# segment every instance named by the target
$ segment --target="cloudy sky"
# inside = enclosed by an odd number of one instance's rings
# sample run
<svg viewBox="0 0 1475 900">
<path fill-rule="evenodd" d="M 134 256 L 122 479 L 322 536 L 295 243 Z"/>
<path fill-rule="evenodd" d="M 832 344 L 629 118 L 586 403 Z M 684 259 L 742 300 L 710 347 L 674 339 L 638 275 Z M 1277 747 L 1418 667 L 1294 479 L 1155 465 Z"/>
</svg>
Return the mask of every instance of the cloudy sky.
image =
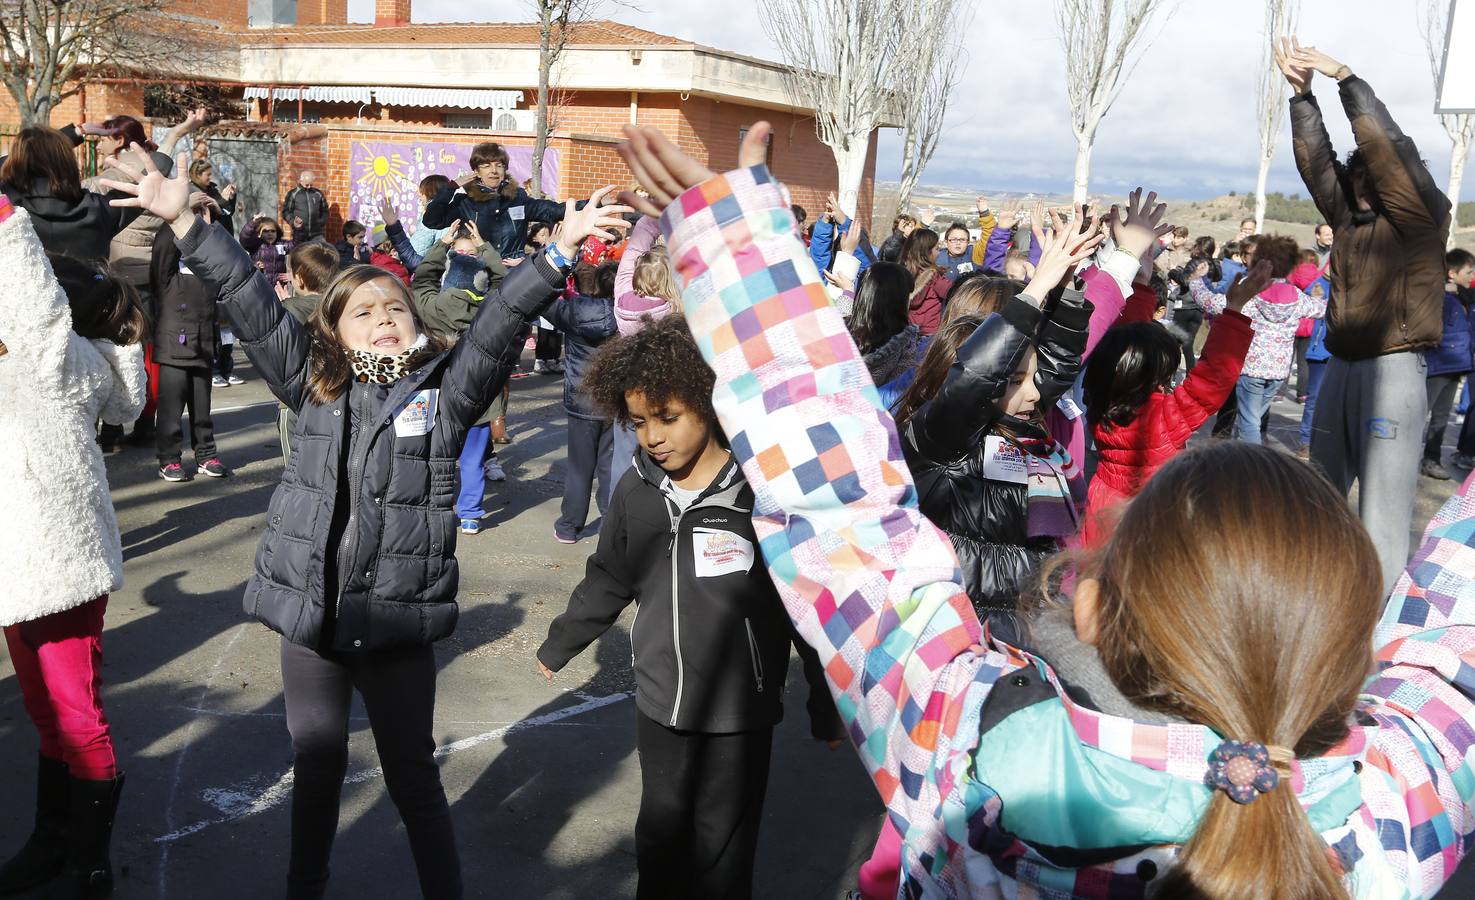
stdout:
<svg viewBox="0 0 1475 900">
<path fill-rule="evenodd" d="M 1092 191 L 1116 193 L 1143 182 L 1177 198 L 1198 198 L 1253 189 L 1258 145 L 1254 111 L 1263 6 L 1250 0 L 1178 0 L 1100 128 L 1092 165 Z M 1065 104 L 1064 74 L 1049 1 L 976 0 L 966 75 L 948 110 L 944 136 L 923 181 L 971 189 L 1070 192 L 1075 146 Z M 1426 0 L 1302 0 L 1299 31 L 1304 43 L 1314 43 L 1353 68 L 1374 87 L 1405 131 L 1414 137 L 1441 186 L 1447 180 L 1449 141 L 1433 113 L 1434 85 L 1412 10 Z M 640 11 L 613 8 L 611 18 L 707 45 L 768 58 L 778 57 L 759 20 L 755 0 L 733 0 L 723 6 L 740 14 L 715 16 L 706 0 L 637 0 Z M 415 22 L 454 21 L 468 18 L 465 0 L 414 0 Z M 1303 189 L 1290 158 L 1288 121 L 1270 177 L 1270 189 L 1294 192 Z M 1350 132 L 1326 80 L 1318 78 L 1314 87 L 1323 98 L 1334 144 L 1343 151 L 1351 146 Z M 894 180 L 899 168 L 898 142 L 884 131 L 877 177 Z M 515 2 L 496 6 L 495 18 L 531 20 L 531 11 Z M 354 20 L 372 20 L 373 0 L 349 0 Z M 1467 173 L 1461 199 L 1475 200 L 1475 174 Z"/>
</svg>

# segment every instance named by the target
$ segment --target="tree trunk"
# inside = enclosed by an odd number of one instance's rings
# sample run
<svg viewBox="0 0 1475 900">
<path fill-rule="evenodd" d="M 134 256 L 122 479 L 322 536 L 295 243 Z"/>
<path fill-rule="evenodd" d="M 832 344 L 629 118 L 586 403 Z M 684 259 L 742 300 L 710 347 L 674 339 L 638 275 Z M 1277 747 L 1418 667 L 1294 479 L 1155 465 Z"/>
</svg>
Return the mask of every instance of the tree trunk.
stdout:
<svg viewBox="0 0 1475 900">
<path fill-rule="evenodd" d="M 913 129 L 907 127 L 904 132 L 903 156 L 896 209 L 893 218 L 902 214 L 908 209 L 913 191 L 919 175 L 916 170 L 916 147 L 914 139 Z"/>
<path fill-rule="evenodd" d="M 1272 160 L 1268 155 L 1262 153 L 1257 176 L 1254 207 L 1255 229 L 1256 234 L 1264 234 L 1264 221 L 1267 203 L 1266 198 L 1266 190 L 1268 175 Z"/>
<path fill-rule="evenodd" d="M 1469 138 L 1452 141 L 1452 151 L 1446 192 L 1452 205 L 1450 233 L 1447 240 L 1447 248 L 1453 249 L 1455 241 L 1455 233 L 1459 226 L 1458 211 L 1464 171 L 1467 162 L 1470 146 Z"/>
<path fill-rule="evenodd" d="M 542 191 L 541 174 L 547 143 L 547 132 L 550 70 L 551 6 L 545 2 L 540 5 L 540 50 L 535 128 L 535 140 L 532 156 L 531 188 L 534 196 L 540 196 Z"/>
<path fill-rule="evenodd" d="M 849 216 L 856 217 L 859 192 L 863 178 L 868 151 L 869 137 L 867 133 L 848 135 L 848 149 L 831 148 L 836 161 L 838 173 L 838 197 L 842 210 Z"/>
<path fill-rule="evenodd" d="M 1073 198 L 1073 204 L 1083 204 L 1087 203 L 1088 193 L 1090 164 L 1094 141 L 1094 132 L 1088 132 L 1077 136 L 1078 146 L 1074 171 Z"/>
</svg>

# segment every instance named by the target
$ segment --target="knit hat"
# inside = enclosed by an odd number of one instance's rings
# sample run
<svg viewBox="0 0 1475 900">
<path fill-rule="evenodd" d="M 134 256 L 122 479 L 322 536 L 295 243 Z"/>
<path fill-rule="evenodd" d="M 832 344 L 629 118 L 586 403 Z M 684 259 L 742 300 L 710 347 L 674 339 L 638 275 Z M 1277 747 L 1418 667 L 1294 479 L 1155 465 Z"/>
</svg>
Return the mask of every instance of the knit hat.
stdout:
<svg viewBox="0 0 1475 900">
<path fill-rule="evenodd" d="M 386 226 L 382 224 L 378 224 L 371 230 L 370 242 L 371 246 L 376 247 L 388 240 L 387 230 Z"/>
<path fill-rule="evenodd" d="M 454 252 L 449 254 L 447 268 L 442 284 L 443 290 L 464 290 L 485 295 L 489 284 L 489 272 L 479 257 Z"/>
</svg>

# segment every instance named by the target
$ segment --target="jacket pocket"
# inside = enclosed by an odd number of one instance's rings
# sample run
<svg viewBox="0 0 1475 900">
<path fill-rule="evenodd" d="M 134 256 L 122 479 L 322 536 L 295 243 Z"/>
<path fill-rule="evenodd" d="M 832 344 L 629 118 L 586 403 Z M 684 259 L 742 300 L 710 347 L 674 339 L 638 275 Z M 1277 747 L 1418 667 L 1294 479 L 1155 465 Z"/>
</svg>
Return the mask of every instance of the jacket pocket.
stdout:
<svg viewBox="0 0 1475 900">
<path fill-rule="evenodd" d="M 757 692 L 762 693 L 764 689 L 764 680 L 761 656 L 750 618 L 745 618 L 744 623 L 750 654 Z"/>
</svg>

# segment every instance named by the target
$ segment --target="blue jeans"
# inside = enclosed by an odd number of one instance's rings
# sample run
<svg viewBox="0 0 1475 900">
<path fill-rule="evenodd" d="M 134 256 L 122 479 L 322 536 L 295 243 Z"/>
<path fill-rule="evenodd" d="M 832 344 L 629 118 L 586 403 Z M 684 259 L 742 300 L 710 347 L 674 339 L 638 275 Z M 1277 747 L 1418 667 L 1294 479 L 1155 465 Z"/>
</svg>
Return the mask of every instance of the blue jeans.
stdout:
<svg viewBox="0 0 1475 900">
<path fill-rule="evenodd" d="M 1307 396 L 1304 406 L 1299 435 L 1299 444 L 1304 447 L 1309 447 L 1311 439 L 1312 425 L 1317 397 L 1327 369 L 1327 361 L 1308 360 L 1308 367 L 1309 371 Z"/>
<path fill-rule="evenodd" d="M 632 467 L 634 454 L 639 451 L 638 441 L 633 427 L 617 423 L 613 424 L 613 446 L 609 484 L 610 484 L 610 496 L 626 470 Z M 607 502 L 611 497 L 606 497 Z"/>
<path fill-rule="evenodd" d="M 1467 377 L 1461 390 L 1458 401 L 1455 408 L 1455 412 L 1462 415 L 1468 412 L 1470 405 L 1470 386 L 1471 378 Z"/>
<path fill-rule="evenodd" d="M 459 459 L 459 491 L 456 503 L 457 518 L 481 520 L 485 514 L 482 504 L 485 490 L 485 475 L 483 467 L 490 439 L 490 422 L 470 427 Z"/>
<path fill-rule="evenodd" d="M 1238 416 L 1236 424 L 1236 435 L 1239 439 L 1255 444 L 1263 444 L 1262 427 L 1262 420 L 1268 413 L 1272 399 L 1285 384 L 1286 378 L 1270 379 L 1241 376 L 1236 387 L 1236 396 L 1238 407 Z"/>
</svg>

